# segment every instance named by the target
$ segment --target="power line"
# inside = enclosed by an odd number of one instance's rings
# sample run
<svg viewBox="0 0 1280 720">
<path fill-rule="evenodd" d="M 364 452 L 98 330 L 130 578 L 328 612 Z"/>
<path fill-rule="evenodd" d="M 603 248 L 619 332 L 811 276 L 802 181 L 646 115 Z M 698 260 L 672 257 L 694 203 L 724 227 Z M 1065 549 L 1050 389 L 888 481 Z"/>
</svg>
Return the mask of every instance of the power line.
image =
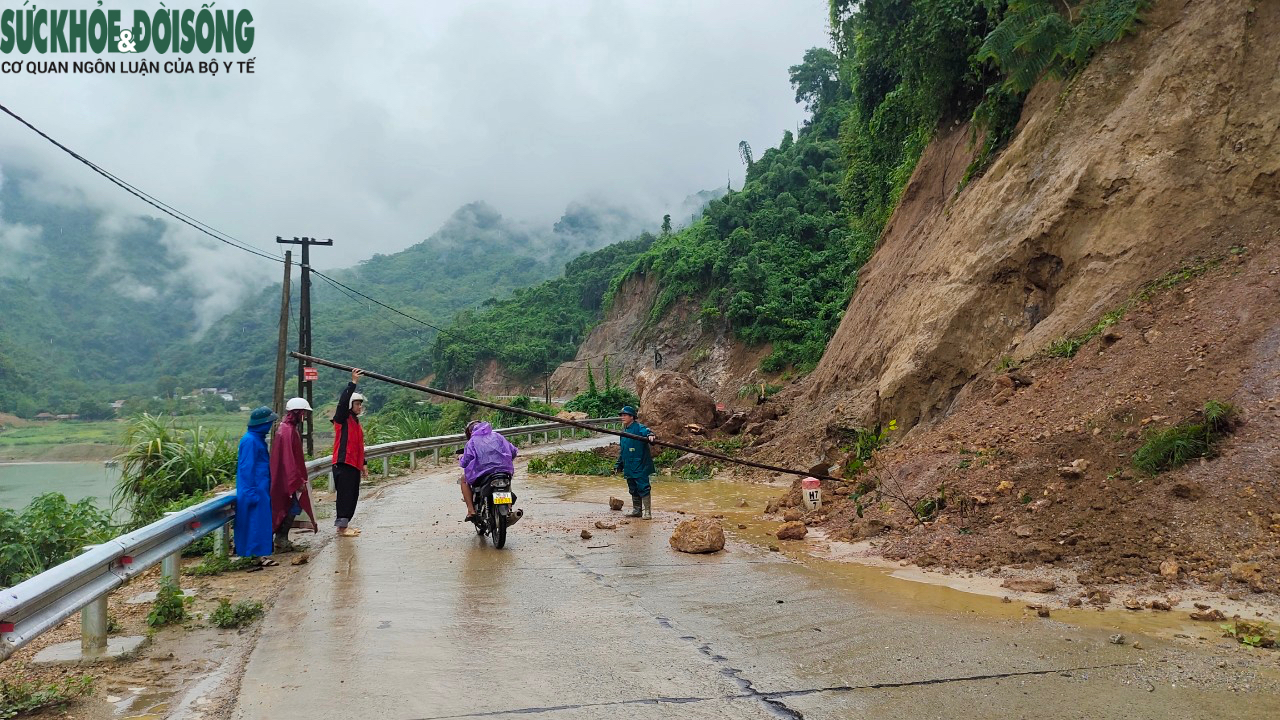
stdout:
<svg viewBox="0 0 1280 720">
<path fill-rule="evenodd" d="M 134 196 L 179 221 L 220 242 L 272 261 L 283 263 L 283 257 L 269 254 L 247 245 L 229 235 L 193 218 L 139 189 L 72 150 L 50 136 L 1 103 L 0 109 L 64 152 Z"/>
</svg>

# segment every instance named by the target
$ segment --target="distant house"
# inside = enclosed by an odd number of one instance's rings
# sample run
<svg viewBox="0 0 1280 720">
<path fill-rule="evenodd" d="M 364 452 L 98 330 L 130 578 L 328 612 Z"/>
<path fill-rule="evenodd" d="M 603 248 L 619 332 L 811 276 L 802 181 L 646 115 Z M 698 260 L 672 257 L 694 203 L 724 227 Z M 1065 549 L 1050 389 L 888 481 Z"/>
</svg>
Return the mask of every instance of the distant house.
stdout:
<svg viewBox="0 0 1280 720">
<path fill-rule="evenodd" d="M 227 392 L 223 392 L 218 395 L 221 399 L 227 402 L 235 401 L 233 395 Z"/>
<path fill-rule="evenodd" d="M 35 419 L 45 421 L 57 419 L 57 418 L 54 414 L 47 412 L 41 412 L 35 416 Z"/>
<path fill-rule="evenodd" d="M 125 404 L 125 400 L 117 400 L 109 404 L 113 410 L 119 410 L 123 408 Z"/>
</svg>

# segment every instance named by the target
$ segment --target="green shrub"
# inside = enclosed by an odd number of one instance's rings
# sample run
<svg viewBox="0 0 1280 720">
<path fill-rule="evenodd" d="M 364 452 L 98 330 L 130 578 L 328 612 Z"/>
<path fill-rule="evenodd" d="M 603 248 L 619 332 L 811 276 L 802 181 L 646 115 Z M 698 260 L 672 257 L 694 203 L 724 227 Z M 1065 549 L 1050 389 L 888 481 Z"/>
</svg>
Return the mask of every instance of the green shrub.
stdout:
<svg viewBox="0 0 1280 720">
<path fill-rule="evenodd" d="M 210 551 L 204 557 L 201 563 L 191 567 L 183 569 L 183 574 L 191 576 L 212 576 L 231 571 L 244 570 L 259 563 L 257 558 L 233 558 L 228 555 L 218 555 Z"/>
<path fill-rule="evenodd" d="M 147 617 L 147 624 L 152 627 L 159 627 L 174 623 L 184 622 L 188 616 L 186 611 L 187 599 L 174 581 L 162 577 L 156 600 Z"/>
<path fill-rule="evenodd" d="M 850 445 L 842 446 L 842 450 L 849 452 L 849 458 L 844 468 L 844 477 L 851 478 L 862 472 L 866 464 L 877 450 L 889 443 L 888 434 L 899 429 L 895 420 L 891 420 L 887 426 L 878 425 L 873 429 L 855 428 L 849 433 L 851 441 Z"/>
<path fill-rule="evenodd" d="M 614 469 L 616 461 L 612 458 L 604 457 L 590 451 L 562 451 L 547 456 L 533 458 L 528 465 L 529 472 L 533 474 L 543 474 L 558 473 L 578 475 L 590 475 L 601 476 L 610 474 Z"/>
<path fill-rule="evenodd" d="M 1231 432 L 1236 412 L 1232 406 L 1216 401 L 1209 401 L 1199 413 L 1199 420 L 1147 432 L 1143 445 L 1133 455 L 1132 462 L 1135 467 L 1149 473 L 1155 473 L 1176 468 L 1196 458 L 1211 457 L 1218 442 Z"/>
<path fill-rule="evenodd" d="M 72 504 L 61 493 L 48 493 L 35 498 L 20 514 L 8 509 L 0 509 L 0 586 L 8 587 L 79 555 L 85 545 L 102 542 L 112 535 L 110 514 L 98 508 L 89 498 Z"/>
<path fill-rule="evenodd" d="M 195 496 L 202 496 L 216 486 L 234 482 L 237 450 L 224 435 L 198 425 L 188 428 L 178 426 L 174 420 L 145 414 L 129 421 L 124 438 L 125 451 L 118 457 L 122 474 L 112 497 L 113 505 L 128 512 L 132 527 L 139 527 L 160 518 L 166 510 Z"/>
<path fill-rule="evenodd" d="M 218 607 L 209 616 L 210 623 L 216 627 L 225 629 L 232 628 L 238 628 L 251 623 L 256 620 L 264 614 L 264 609 L 261 602 L 253 601 L 244 601 L 233 604 L 226 599 L 220 599 Z"/>
<path fill-rule="evenodd" d="M 67 678 L 47 684 L 41 684 L 20 679 L 10 679 L 0 678 L 0 720 L 5 720 L 45 708 L 64 704 L 78 697 L 91 694 L 94 686 L 94 677 L 86 675 Z"/>
</svg>

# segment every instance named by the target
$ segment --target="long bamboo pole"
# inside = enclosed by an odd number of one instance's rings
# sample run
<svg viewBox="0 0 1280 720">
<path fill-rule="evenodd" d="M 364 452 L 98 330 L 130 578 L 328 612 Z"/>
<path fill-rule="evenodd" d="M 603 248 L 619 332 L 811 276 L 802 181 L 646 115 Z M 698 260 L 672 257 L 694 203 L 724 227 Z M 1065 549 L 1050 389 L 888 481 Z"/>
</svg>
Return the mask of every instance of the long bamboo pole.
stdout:
<svg viewBox="0 0 1280 720">
<path fill-rule="evenodd" d="M 526 409 L 503 405 L 403 380 L 372 371 L 362 370 L 364 376 L 391 384 L 474 405 L 539 419 L 549 422 L 565 424 L 594 432 L 645 441 L 649 439 L 629 433 L 591 426 L 579 422 Z M 776 466 L 732 457 L 698 448 L 679 445 L 658 439 L 652 445 L 670 448 L 726 462 L 784 474 L 842 482 L 839 478 Z M 353 371 L 355 367 L 292 351 L 291 356 L 297 359 L 347 372 Z"/>
</svg>

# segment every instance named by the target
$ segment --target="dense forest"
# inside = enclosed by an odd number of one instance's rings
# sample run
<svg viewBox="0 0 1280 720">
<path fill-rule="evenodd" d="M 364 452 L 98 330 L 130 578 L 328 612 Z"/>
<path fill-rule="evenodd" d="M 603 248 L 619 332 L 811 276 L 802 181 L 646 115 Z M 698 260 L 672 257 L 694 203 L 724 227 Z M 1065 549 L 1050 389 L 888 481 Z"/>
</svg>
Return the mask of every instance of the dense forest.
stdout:
<svg viewBox="0 0 1280 720">
<path fill-rule="evenodd" d="M 570 276 L 521 292 L 519 302 L 501 303 L 454 319 L 462 337 L 508 337 L 521 349 L 505 358 L 507 371 L 525 377 L 573 356 L 571 341 L 600 318 L 613 293 L 626 278 L 639 273 L 658 277 L 662 290 L 649 318 L 656 323 L 678 297 L 698 298 L 705 322 L 725 322 L 739 340 L 750 345 L 771 344 L 772 352 L 761 364 L 765 371 L 807 371 L 817 363 L 856 286 L 858 270 L 870 256 L 922 152 L 940 128 L 970 121 L 976 158 L 963 182 L 982 172 L 1013 132 L 1027 92 L 1044 75 L 1067 77 L 1084 65 L 1099 45 L 1122 37 L 1137 22 L 1144 0 L 1009 0 L 830 0 L 833 49 L 813 48 L 789 72 L 796 99 L 812 114 L 797 136 L 786 130 L 779 144 L 757 156 L 745 141 L 738 144 L 746 175 L 742 188 L 709 203 L 701 218 L 681 230 L 662 233 L 613 278 L 600 297 L 576 292 L 600 287 L 596 273 L 580 285 Z M 431 353 L 450 382 L 466 381 L 475 362 L 494 356 L 458 340 L 441 337 Z M 589 269 L 604 270 L 603 257 Z"/>
</svg>

